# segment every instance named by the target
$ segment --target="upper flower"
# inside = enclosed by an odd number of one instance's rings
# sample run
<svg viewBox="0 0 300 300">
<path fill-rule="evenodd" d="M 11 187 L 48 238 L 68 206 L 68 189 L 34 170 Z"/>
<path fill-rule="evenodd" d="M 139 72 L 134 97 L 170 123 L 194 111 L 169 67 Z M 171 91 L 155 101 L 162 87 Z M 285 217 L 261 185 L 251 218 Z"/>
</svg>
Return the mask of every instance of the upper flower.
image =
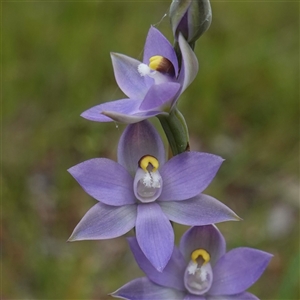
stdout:
<svg viewBox="0 0 300 300">
<path fill-rule="evenodd" d="M 115 101 L 109 102 L 95 106 L 82 113 L 81 116 L 92 121 L 103 122 L 118 121 L 124 123 L 134 123 L 162 113 L 167 114 L 174 106 L 177 100 L 180 95 L 194 79 L 198 71 L 198 62 L 194 53 L 182 35 L 179 36 L 179 45 L 182 56 L 182 62 L 180 67 L 179 65 L 175 51 L 167 39 L 155 28 L 151 27 L 148 33 L 144 49 L 143 63 L 134 59 L 122 54 L 113 53 L 111 54 L 115 77 L 120 89 L 125 93 L 128 98 Z"/>
<path fill-rule="evenodd" d="M 139 266 L 145 273 L 147 277 L 137 279 L 128 283 L 112 294 L 118 298 L 129 299 L 152 300 L 156 299 L 189 300 L 259 300 L 256 296 L 245 291 L 261 276 L 273 255 L 259 250 L 248 248 L 236 248 L 226 253 L 226 244 L 224 238 L 217 228 L 213 225 L 191 227 L 181 238 L 179 249 L 175 247 L 171 258 L 163 272 L 158 272 L 149 262 L 141 250 L 135 238 L 129 238 L 130 247 Z"/>
<path fill-rule="evenodd" d="M 203 225 L 232 220 L 238 220 L 236 214 L 223 204 L 217 200 L 201 193 L 211 182 L 224 159 L 211 154 L 194 152 L 186 152 L 176 156 L 166 162 L 165 157 L 164 147 L 160 137 L 152 125 L 148 121 L 145 121 L 127 126 L 120 140 L 118 150 L 118 163 L 108 159 L 102 158 L 92 159 L 79 164 L 69 169 L 69 171 L 87 193 L 100 202 L 88 211 L 74 230 L 70 238 L 71 241 L 82 240 L 109 239 L 123 235 L 135 226 L 137 240 L 143 252 L 157 270 L 163 270 L 172 254 L 174 242 L 174 232 L 169 220 L 186 225 Z"/>
</svg>

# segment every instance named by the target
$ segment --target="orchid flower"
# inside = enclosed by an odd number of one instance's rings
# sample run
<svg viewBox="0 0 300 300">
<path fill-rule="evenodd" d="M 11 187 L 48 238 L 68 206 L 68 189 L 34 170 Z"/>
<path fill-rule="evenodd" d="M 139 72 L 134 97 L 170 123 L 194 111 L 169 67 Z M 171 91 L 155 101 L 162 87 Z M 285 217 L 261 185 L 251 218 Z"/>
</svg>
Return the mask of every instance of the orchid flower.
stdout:
<svg viewBox="0 0 300 300">
<path fill-rule="evenodd" d="M 118 163 L 108 159 L 102 158 L 91 159 L 73 167 L 68 170 L 87 193 L 99 202 L 88 211 L 73 231 L 69 241 L 84 240 L 98 240 L 118 237 L 126 233 L 135 227 L 137 240 L 144 254 L 158 271 L 162 271 L 168 262 L 172 254 L 174 242 L 174 233 L 170 221 L 190 226 L 197 225 L 203 225 L 239 219 L 235 213 L 222 203 L 210 196 L 201 194 L 210 183 L 216 174 L 223 160 L 221 157 L 207 153 L 193 152 L 186 152 L 176 156 L 167 161 L 163 143 L 155 128 L 147 121 L 138 123 L 127 126 L 119 141 L 118 150 Z"/>
<path fill-rule="evenodd" d="M 180 67 L 179 65 L 175 51 L 167 39 L 155 28 L 151 27 L 148 33 L 144 49 L 143 62 L 137 60 L 122 54 L 115 53 L 111 53 L 112 60 L 115 78 L 120 88 L 128 98 L 118 100 L 94 106 L 80 115 L 86 119 L 98 122 L 107 122 L 116 121 L 129 124 L 138 122 L 145 119 L 162 114 L 167 115 L 175 106 L 179 96 L 189 85 L 194 79 L 198 71 L 198 62 L 194 53 L 182 35 L 179 35 L 178 41 L 182 56 L 182 62 Z"/>
<path fill-rule="evenodd" d="M 173 251 L 172 256 L 163 272 L 158 272 L 152 265 L 141 250 L 136 238 L 128 238 L 130 247 L 139 266 L 144 272 L 147 277 L 139 278 L 132 281 L 122 287 L 111 295 L 118 298 L 133 300 L 243 300 L 259 300 L 256 296 L 246 291 L 262 274 L 266 268 L 272 256 L 271 254 L 255 249 L 243 247 L 234 249 L 226 253 L 226 244 L 224 238 L 215 225 L 208 225 L 206 226 L 197 226 L 193 227 L 186 232 L 181 239 L 179 249 L 176 246 Z"/>
</svg>

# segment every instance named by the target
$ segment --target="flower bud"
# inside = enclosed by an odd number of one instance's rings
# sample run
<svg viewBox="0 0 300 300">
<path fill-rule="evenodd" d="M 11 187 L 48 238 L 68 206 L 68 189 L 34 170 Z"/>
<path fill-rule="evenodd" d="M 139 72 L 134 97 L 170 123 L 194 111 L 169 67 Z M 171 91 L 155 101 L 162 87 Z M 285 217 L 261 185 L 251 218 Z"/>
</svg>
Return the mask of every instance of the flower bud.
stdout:
<svg viewBox="0 0 300 300">
<path fill-rule="evenodd" d="M 173 0 L 170 7 L 170 20 L 174 37 L 177 41 L 179 32 L 181 32 L 189 44 L 194 44 L 199 37 L 208 29 L 211 23 L 212 17 L 211 6 L 209 0 Z"/>
</svg>

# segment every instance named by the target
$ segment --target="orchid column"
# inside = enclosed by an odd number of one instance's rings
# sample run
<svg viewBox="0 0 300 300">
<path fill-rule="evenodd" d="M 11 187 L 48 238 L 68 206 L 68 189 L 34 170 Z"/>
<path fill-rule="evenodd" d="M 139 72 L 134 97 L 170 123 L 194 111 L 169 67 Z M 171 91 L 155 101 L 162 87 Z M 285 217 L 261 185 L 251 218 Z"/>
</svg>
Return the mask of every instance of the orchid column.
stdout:
<svg viewBox="0 0 300 300">
<path fill-rule="evenodd" d="M 132 281 L 115 292 L 111 296 L 127 299 L 159 300 L 164 299 L 192 299 L 196 300 L 215 299 L 258 299 L 245 291 L 261 276 L 272 255 L 255 249 L 239 248 L 226 253 L 225 240 L 214 224 L 226 221 L 237 221 L 241 220 L 232 210 L 216 199 L 203 193 L 216 175 L 223 161 L 221 157 L 213 154 L 190 151 L 188 128 L 182 113 L 178 110 L 177 103 L 181 95 L 195 78 L 198 71 L 198 62 L 193 50 L 197 39 L 209 28 L 211 21 L 211 8 L 208 0 L 190 1 L 172 1 L 170 12 L 171 23 L 175 41 L 173 47 L 158 29 L 150 27 L 145 43 L 143 60 L 139 61 L 123 54 L 112 53 L 111 56 L 116 82 L 127 97 L 97 105 L 83 112 L 81 116 L 89 120 L 99 122 L 119 122 L 128 124 L 119 141 L 117 162 L 104 158 L 94 158 L 81 163 L 69 169 L 70 173 L 88 194 L 98 202 L 85 214 L 74 230 L 68 241 L 112 239 L 121 236 L 132 230 L 133 237 L 129 239 L 130 247 L 139 266 L 146 273 L 147 277 Z M 173 156 L 167 160 L 165 147 L 160 136 L 154 126 L 146 119 L 158 117 L 168 140 Z M 193 227 L 182 237 L 179 251 L 174 245 L 174 234 L 172 222 Z"/>
</svg>

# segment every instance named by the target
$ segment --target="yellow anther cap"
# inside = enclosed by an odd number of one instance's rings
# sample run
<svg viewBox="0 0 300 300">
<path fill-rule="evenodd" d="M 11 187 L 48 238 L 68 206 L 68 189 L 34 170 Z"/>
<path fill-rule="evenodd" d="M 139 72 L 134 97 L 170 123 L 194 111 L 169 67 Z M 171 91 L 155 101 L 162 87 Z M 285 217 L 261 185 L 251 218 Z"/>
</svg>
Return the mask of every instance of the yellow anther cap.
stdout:
<svg viewBox="0 0 300 300">
<path fill-rule="evenodd" d="M 162 73 L 168 73 L 174 75 L 175 73 L 173 64 L 166 58 L 162 56 L 158 56 L 152 56 L 149 60 L 149 68 L 153 70 L 158 71 Z"/>
<path fill-rule="evenodd" d="M 149 67 L 153 70 L 157 70 L 162 62 L 163 62 L 164 58 L 165 57 L 159 56 L 152 56 L 149 60 Z"/>
<path fill-rule="evenodd" d="M 193 251 L 191 255 L 191 260 L 196 263 L 197 263 L 197 259 L 201 256 L 202 257 L 204 261 L 203 265 L 207 264 L 210 260 L 210 255 L 206 250 L 202 249 L 198 249 L 194 251 Z"/>
<path fill-rule="evenodd" d="M 149 172 L 148 168 L 150 164 L 151 165 L 153 169 L 149 171 L 154 172 L 159 168 L 159 163 L 157 159 L 154 157 L 150 155 L 145 155 L 147 156 L 143 156 L 139 161 L 139 165 L 141 169 L 142 168 L 145 172 Z"/>
</svg>

